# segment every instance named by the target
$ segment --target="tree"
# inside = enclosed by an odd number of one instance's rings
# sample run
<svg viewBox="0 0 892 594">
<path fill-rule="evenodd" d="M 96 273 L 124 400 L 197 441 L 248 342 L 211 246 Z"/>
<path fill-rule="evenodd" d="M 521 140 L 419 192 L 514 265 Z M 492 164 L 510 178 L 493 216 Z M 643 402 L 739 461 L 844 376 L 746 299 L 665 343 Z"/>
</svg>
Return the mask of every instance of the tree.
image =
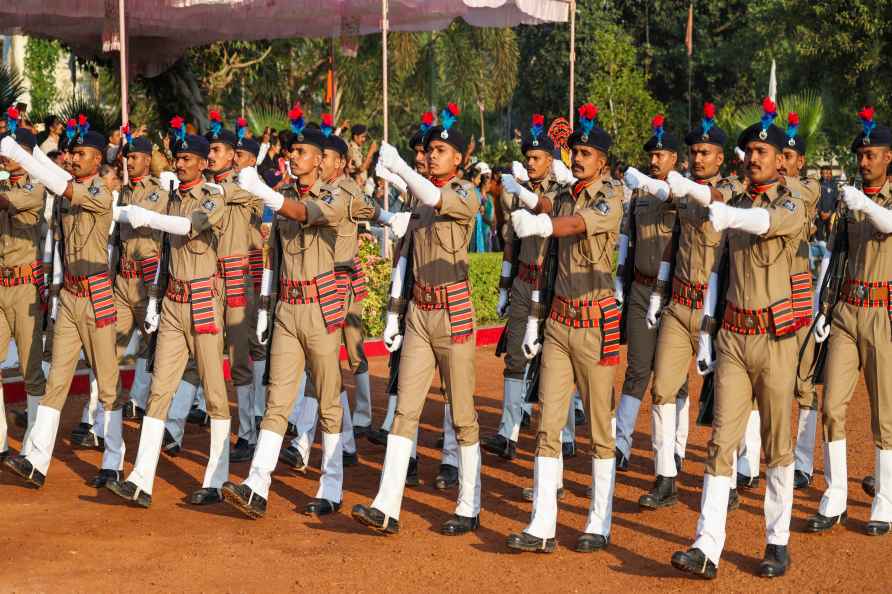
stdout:
<svg viewBox="0 0 892 594">
<path fill-rule="evenodd" d="M 49 114 L 56 98 L 57 90 L 55 86 L 55 69 L 63 48 L 58 41 L 29 37 L 27 42 L 25 54 L 25 75 L 30 83 L 30 110 L 31 116 L 41 119 Z"/>
<path fill-rule="evenodd" d="M 10 66 L 4 65 L 0 65 L 0 114 L 5 113 L 8 108 L 16 103 L 19 97 L 23 94 L 24 90 L 21 77 Z"/>
</svg>

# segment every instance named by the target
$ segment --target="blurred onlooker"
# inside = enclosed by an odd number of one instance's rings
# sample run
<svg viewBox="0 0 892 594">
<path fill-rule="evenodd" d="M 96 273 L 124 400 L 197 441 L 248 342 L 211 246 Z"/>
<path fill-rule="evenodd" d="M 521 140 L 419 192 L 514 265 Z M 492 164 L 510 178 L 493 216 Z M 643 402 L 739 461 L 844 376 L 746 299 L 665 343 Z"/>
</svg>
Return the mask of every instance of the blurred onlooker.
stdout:
<svg viewBox="0 0 892 594">
<path fill-rule="evenodd" d="M 477 214 L 474 235 L 470 248 L 472 252 L 481 252 L 490 251 L 491 245 L 491 233 L 494 217 L 494 207 L 489 193 L 492 174 L 491 168 L 485 162 L 478 162 L 472 170 L 471 179 L 480 200 L 480 208 Z"/>
<path fill-rule="evenodd" d="M 817 211 L 815 236 L 811 252 L 813 258 L 818 262 L 827 254 L 827 242 L 829 238 L 832 217 L 837 207 L 839 188 L 838 182 L 834 180 L 831 167 L 826 164 L 820 168 L 820 196 Z"/>
<path fill-rule="evenodd" d="M 504 191 L 501 178 L 502 174 L 510 173 L 509 168 L 499 167 L 495 167 L 493 171 L 492 177 L 490 181 L 489 192 L 490 198 L 493 205 L 493 227 L 491 232 L 492 238 L 492 242 L 491 246 L 493 251 L 502 251 L 504 248 L 504 228 L 506 221 L 506 216 L 503 199 Z"/>
<path fill-rule="evenodd" d="M 60 139 L 65 127 L 61 119 L 54 115 L 49 115 L 44 121 L 45 130 L 41 134 L 42 138 L 39 146 L 42 152 L 47 155 L 52 152 L 58 150 Z"/>
<path fill-rule="evenodd" d="M 65 156 L 60 150 L 54 150 L 46 153 L 47 157 L 51 160 L 57 165 L 61 167 L 63 166 L 65 160 Z"/>
<path fill-rule="evenodd" d="M 108 139 L 108 144 L 106 150 L 106 163 L 114 163 L 118 156 L 120 148 L 121 148 L 122 134 L 119 128 L 115 128 L 109 132 Z"/>
<path fill-rule="evenodd" d="M 367 173 L 371 163 L 372 156 L 377 150 L 377 143 L 373 142 L 369 148 L 367 155 L 364 157 L 363 148 L 368 138 L 368 134 L 366 126 L 362 124 L 354 124 L 351 129 L 351 138 L 348 144 L 348 154 L 347 173 L 352 176 L 359 186 L 363 186 L 367 177 Z"/>
<path fill-rule="evenodd" d="M 100 176 L 110 192 L 120 192 L 122 185 L 122 178 L 117 167 L 109 164 L 103 164 L 100 169 Z"/>
</svg>

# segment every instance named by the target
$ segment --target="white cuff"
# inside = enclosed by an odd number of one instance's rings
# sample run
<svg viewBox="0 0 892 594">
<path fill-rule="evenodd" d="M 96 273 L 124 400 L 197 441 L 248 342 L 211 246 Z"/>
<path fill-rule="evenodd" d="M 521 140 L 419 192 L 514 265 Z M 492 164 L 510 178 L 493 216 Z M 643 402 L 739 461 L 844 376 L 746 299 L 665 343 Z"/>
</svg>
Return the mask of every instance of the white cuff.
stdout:
<svg viewBox="0 0 892 594">
<path fill-rule="evenodd" d="M 147 226 L 153 229 L 177 235 L 188 235 L 191 229 L 191 220 L 185 217 L 168 215 L 159 213 L 133 205 L 127 206 L 127 217 L 132 216 L 133 211 L 137 209 L 143 211 Z"/>
<path fill-rule="evenodd" d="M 617 265 L 624 265 L 628 254 L 629 238 L 626 234 L 622 234 L 619 236 L 618 249 L 618 254 Z"/>
<path fill-rule="evenodd" d="M 531 301 L 535 302 L 536 303 L 540 303 L 540 291 L 538 290 L 533 290 L 531 294 Z"/>
<path fill-rule="evenodd" d="M 661 261 L 658 272 L 657 279 L 664 282 L 669 280 L 671 266 L 669 262 Z"/>
<path fill-rule="evenodd" d="M 170 171 L 162 171 L 159 176 L 160 185 L 164 191 L 170 191 L 172 187 L 174 190 L 178 189 L 179 181 L 175 173 Z"/>
<path fill-rule="evenodd" d="M 264 268 L 263 270 L 261 282 L 261 296 L 267 297 L 271 295 L 271 291 L 273 282 L 274 273 L 271 269 Z"/>
<path fill-rule="evenodd" d="M 256 160 L 256 163 L 259 164 L 263 162 L 267 155 L 270 147 L 270 143 L 261 143 Z"/>
<path fill-rule="evenodd" d="M 866 206 L 864 210 L 867 217 L 876 229 L 883 234 L 888 234 L 892 233 L 892 210 L 882 207 L 868 197 Z"/>
<path fill-rule="evenodd" d="M 511 276 L 512 265 L 511 261 L 503 260 L 501 270 L 501 276 L 506 278 Z"/>
<path fill-rule="evenodd" d="M 716 272 L 710 273 L 706 293 L 704 297 L 704 315 L 707 315 L 711 317 L 714 315 L 718 294 L 718 276 Z"/>
<path fill-rule="evenodd" d="M 393 215 L 393 214 L 388 211 L 381 209 L 377 218 L 377 222 L 383 225 L 388 225 Z"/>
<path fill-rule="evenodd" d="M 61 255 L 60 255 L 58 242 L 55 242 L 54 247 L 52 274 L 52 285 L 59 286 L 63 284 L 64 273 Z"/>
<path fill-rule="evenodd" d="M 689 185 L 688 194 L 698 202 L 704 205 L 708 205 L 712 199 L 711 187 L 707 185 L 698 183 L 691 181 Z"/>
<path fill-rule="evenodd" d="M 390 295 L 392 298 L 399 299 L 402 295 L 403 285 L 407 263 L 407 260 L 404 256 L 399 258 L 397 266 L 392 269 L 391 282 L 391 288 Z"/>
<path fill-rule="evenodd" d="M 441 195 L 440 190 L 429 180 L 410 168 L 407 167 L 399 173 L 406 183 L 412 194 L 424 204 L 431 207 L 435 206 L 439 203 Z"/>
</svg>

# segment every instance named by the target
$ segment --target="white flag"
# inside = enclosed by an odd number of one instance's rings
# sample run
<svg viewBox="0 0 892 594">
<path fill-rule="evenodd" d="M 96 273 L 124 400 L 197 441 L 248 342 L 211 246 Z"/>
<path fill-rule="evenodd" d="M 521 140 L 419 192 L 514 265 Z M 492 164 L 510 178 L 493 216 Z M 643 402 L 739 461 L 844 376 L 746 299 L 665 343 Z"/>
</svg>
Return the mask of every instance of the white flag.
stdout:
<svg viewBox="0 0 892 594">
<path fill-rule="evenodd" d="M 768 94 L 772 101 L 776 102 L 777 98 L 777 91 L 776 68 L 776 63 L 774 59 L 772 61 L 769 84 Z"/>
</svg>

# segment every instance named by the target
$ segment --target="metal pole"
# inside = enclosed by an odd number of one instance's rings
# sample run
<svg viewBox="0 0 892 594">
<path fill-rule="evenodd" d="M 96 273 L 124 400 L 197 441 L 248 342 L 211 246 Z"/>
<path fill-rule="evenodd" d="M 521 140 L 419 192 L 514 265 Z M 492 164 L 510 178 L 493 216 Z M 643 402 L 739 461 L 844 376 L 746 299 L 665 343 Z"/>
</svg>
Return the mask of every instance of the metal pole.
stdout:
<svg viewBox="0 0 892 594">
<path fill-rule="evenodd" d="M 570 17 L 570 38 L 569 61 L 569 111 L 568 120 L 572 130 L 574 124 L 575 87 L 575 60 L 576 56 L 575 49 L 575 24 L 576 0 L 570 0 L 569 5 Z"/>
<path fill-rule="evenodd" d="M 383 96 L 383 142 L 389 142 L 389 117 L 388 94 L 388 46 L 387 37 L 389 25 L 388 18 L 388 0 L 382 0 L 382 64 Z M 382 251 L 384 257 L 390 257 L 389 234 L 389 229 L 385 225 L 382 236 L 383 240 Z M 389 211 L 389 185 L 385 180 L 384 191 L 384 210 Z"/>
<path fill-rule="evenodd" d="M 127 38 L 125 8 L 126 0 L 118 0 L 119 22 L 119 44 L 121 103 L 122 125 L 129 123 L 128 86 Z M 126 167 L 123 167 L 123 183 L 129 183 Z"/>
</svg>

